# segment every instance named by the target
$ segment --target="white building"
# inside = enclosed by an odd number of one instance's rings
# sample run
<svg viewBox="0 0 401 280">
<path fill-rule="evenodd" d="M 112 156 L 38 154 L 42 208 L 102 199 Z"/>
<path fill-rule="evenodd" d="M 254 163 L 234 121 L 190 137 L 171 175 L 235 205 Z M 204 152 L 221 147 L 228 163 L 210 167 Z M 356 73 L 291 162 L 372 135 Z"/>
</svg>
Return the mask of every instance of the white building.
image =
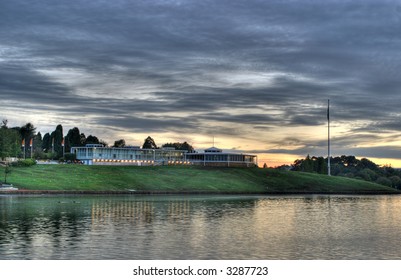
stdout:
<svg viewBox="0 0 401 280">
<path fill-rule="evenodd" d="M 121 148 L 105 147 L 99 144 L 89 144 L 84 147 L 71 147 L 71 153 L 75 154 L 77 159 L 88 165 L 136 165 L 140 166 L 147 165 L 191 165 L 214 166 L 241 167 L 250 167 L 257 166 L 257 156 L 248 154 L 230 153 L 223 152 L 222 150 L 214 147 L 207 149 L 203 152 L 197 152 L 189 153 L 185 151 L 172 148 L 152 149 L 142 149 L 138 146 Z"/>
<path fill-rule="evenodd" d="M 186 160 L 193 164 L 207 166 L 216 166 L 239 167 L 252 167 L 257 166 L 257 155 L 223 152 L 220 148 L 212 147 L 207 149 L 202 153 L 186 153 Z"/>
<path fill-rule="evenodd" d="M 185 151 L 181 151 L 172 149 L 142 149 L 138 146 L 120 148 L 106 147 L 100 144 L 89 144 L 83 147 L 72 147 L 70 152 L 75 154 L 77 159 L 88 165 L 109 165 L 113 164 L 124 165 L 157 165 L 180 164 L 185 164 Z"/>
</svg>

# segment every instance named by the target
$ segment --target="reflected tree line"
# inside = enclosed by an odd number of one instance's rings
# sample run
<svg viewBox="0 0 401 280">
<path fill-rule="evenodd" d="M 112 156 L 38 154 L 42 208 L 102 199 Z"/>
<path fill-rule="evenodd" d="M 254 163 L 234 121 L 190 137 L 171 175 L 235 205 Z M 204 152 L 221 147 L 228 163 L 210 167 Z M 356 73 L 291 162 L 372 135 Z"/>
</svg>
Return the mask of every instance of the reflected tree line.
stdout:
<svg viewBox="0 0 401 280">
<path fill-rule="evenodd" d="M 23 202 L 19 201 L 17 203 L 0 201 L 0 256 L 6 259 L 9 254 L 18 252 L 18 259 L 21 255 L 21 251 L 27 251 L 27 257 L 33 253 L 38 243 L 43 246 L 42 250 L 47 250 L 53 254 L 58 254 L 57 248 L 62 247 L 75 246 L 76 243 L 88 229 L 84 221 L 85 214 L 80 207 L 76 207 L 76 205 L 66 205 L 56 202 L 49 206 L 47 202 L 42 205 L 39 203 L 32 204 L 26 201 Z M 48 241 L 42 244 L 44 240 Z"/>
</svg>

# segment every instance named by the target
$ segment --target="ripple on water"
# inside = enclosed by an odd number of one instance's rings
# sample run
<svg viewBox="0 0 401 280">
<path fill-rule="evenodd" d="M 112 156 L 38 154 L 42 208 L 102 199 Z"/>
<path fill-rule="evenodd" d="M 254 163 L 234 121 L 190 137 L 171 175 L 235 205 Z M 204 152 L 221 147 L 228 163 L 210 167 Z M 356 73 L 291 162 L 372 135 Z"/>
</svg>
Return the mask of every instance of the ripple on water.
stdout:
<svg viewBox="0 0 401 280">
<path fill-rule="evenodd" d="M 399 236 L 401 229 L 401 198 L 397 196 L 302 196 L 280 197 L 252 196 L 157 196 L 153 197 L 117 196 L 105 196 L 63 197 L 61 204 L 59 197 L 50 196 L 14 197 L 0 197 L 0 259 L 7 259 L 401 259 L 401 242 Z"/>
</svg>

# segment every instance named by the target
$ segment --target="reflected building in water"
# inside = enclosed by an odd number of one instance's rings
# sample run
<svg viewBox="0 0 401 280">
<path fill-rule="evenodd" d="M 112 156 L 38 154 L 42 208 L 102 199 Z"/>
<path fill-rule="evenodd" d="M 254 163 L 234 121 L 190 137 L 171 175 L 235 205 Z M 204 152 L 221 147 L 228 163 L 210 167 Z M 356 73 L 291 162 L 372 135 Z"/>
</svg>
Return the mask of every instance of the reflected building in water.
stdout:
<svg viewBox="0 0 401 280">
<path fill-rule="evenodd" d="M 156 220 L 167 220 L 182 219 L 189 216 L 191 211 L 189 200 L 166 201 L 161 203 L 159 200 L 159 202 L 143 200 L 130 200 L 122 201 L 107 200 L 103 201 L 93 202 L 91 212 L 92 225 L 101 224 L 109 222 L 113 222 L 114 223 L 123 220 L 125 221 L 129 220 L 132 224 L 143 223 L 150 224 Z"/>
</svg>

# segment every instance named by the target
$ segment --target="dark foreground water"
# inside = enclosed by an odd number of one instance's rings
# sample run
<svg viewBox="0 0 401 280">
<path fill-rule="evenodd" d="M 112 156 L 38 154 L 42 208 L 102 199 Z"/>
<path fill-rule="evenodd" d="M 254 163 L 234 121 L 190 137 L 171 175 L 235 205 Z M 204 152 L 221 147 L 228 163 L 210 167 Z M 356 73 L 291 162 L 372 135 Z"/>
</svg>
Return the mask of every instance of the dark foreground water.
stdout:
<svg viewBox="0 0 401 280">
<path fill-rule="evenodd" d="M 238 196 L 37 196 L 24 197 L 19 196 L 0 196 L 0 259 L 210 259 L 401 259 L 401 196 L 298 196 L 274 197 L 254 196 L 250 197 Z"/>
</svg>

